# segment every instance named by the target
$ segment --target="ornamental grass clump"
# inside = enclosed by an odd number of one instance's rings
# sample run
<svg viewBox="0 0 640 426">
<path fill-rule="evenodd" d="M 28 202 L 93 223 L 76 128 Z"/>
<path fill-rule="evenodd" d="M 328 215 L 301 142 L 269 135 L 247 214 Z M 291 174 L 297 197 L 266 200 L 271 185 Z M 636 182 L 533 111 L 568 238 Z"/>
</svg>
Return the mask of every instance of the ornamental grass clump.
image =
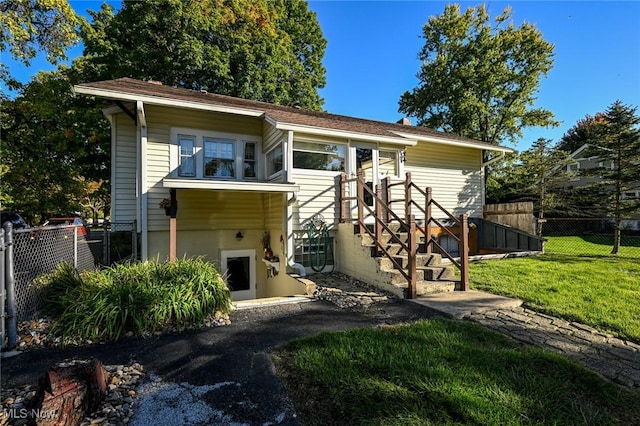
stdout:
<svg viewBox="0 0 640 426">
<path fill-rule="evenodd" d="M 64 341 L 78 340 L 113 341 L 130 331 L 136 335 L 148 334 L 171 325 L 179 329 L 202 324 L 206 317 L 218 311 L 229 313 L 231 305 L 230 293 L 222 277 L 212 264 L 200 258 L 184 259 L 171 263 L 152 261 L 120 264 L 100 271 L 87 271 L 79 274 L 66 264 L 46 277 L 48 291 L 47 310 L 56 321 L 52 331 L 62 336 Z"/>
</svg>

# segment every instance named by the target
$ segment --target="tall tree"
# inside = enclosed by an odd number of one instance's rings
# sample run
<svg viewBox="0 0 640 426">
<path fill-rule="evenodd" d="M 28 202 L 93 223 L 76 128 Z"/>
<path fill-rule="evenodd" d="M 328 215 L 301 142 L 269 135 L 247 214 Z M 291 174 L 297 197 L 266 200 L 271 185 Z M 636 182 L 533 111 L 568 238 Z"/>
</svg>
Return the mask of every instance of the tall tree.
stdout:
<svg viewBox="0 0 640 426">
<path fill-rule="evenodd" d="M 315 15 L 303 0 L 284 1 L 252 0 L 209 0 L 198 2 L 178 0 L 150 0 L 145 2 L 135 1 L 124 1 L 122 8 L 115 14 L 110 6 L 104 4 L 99 12 L 92 12 L 93 23 L 83 25 L 82 34 L 85 47 L 84 56 L 74 66 L 97 79 L 108 79 L 126 76 L 134 78 L 159 80 L 168 85 L 190 88 L 286 105 L 295 105 L 319 111 L 323 102 L 316 91 L 325 85 L 325 70 L 321 63 L 326 44 Z"/>
<path fill-rule="evenodd" d="M 536 229 L 537 234 L 541 237 L 542 233 L 545 215 L 549 210 L 554 208 L 561 204 L 559 192 L 554 190 L 569 180 L 569 175 L 566 166 L 572 160 L 568 153 L 552 146 L 552 141 L 549 139 L 540 138 L 533 143 L 532 147 L 522 153 L 520 157 L 522 169 L 530 181 L 527 188 L 535 197 L 537 209 L 538 225 Z"/>
<path fill-rule="evenodd" d="M 611 254 L 618 254 L 621 238 L 621 223 L 623 219 L 627 219 L 634 215 L 640 214 L 640 198 L 635 197 L 635 192 L 640 189 L 640 117 L 637 113 L 637 107 L 626 105 L 617 100 L 607 110 L 599 127 L 599 136 L 596 143 L 590 144 L 586 155 L 598 157 L 601 161 L 602 167 L 583 170 L 584 175 L 600 177 L 589 189 L 593 192 L 598 194 L 598 202 L 594 207 L 602 212 L 614 216 L 614 241 Z"/>
<path fill-rule="evenodd" d="M 7 208 L 18 210 L 33 223 L 50 214 L 65 214 L 80 210 L 88 192 L 99 192 L 97 186 L 108 185 L 109 169 L 109 130 L 108 123 L 92 100 L 82 97 L 74 97 L 66 69 L 55 72 L 41 72 L 32 81 L 23 86 L 15 99 L 5 101 L 2 111 L 0 140 L 2 144 L 3 169 L 0 184 L 0 197 Z"/>
<path fill-rule="evenodd" d="M 584 145 L 590 143 L 594 143 L 599 136 L 600 126 L 605 123 L 606 115 L 602 113 L 598 113 L 594 116 L 586 115 L 584 119 L 581 119 L 563 135 L 558 145 L 558 148 L 571 153 L 575 151 Z"/>
<path fill-rule="evenodd" d="M 506 8 L 492 23 L 484 5 L 468 8 L 463 14 L 457 4 L 446 6 L 443 15 L 430 17 L 423 29 L 424 46 L 418 55 L 422 65 L 417 77 L 421 81 L 416 88 L 403 94 L 399 102 L 399 111 L 417 118 L 419 124 L 494 144 L 500 143 L 506 140 L 513 141 L 522 136 L 522 129 L 531 126 L 553 126 L 558 125 L 550 111 L 533 107 L 541 77 L 546 75 L 552 67 L 554 46 L 543 39 L 541 33 L 531 24 L 525 23 L 518 27 L 509 22 L 512 16 L 510 9 Z"/>
<path fill-rule="evenodd" d="M 77 27 L 79 20 L 67 0 L 3 0 L 0 4 L 0 52 L 8 51 L 13 58 L 28 65 L 40 49 L 44 52 L 48 61 L 54 64 L 59 60 L 66 58 L 66 49 L 78 41 Z M 0 69 L 0 77 L 7 82 L 11 78 L 5 64 L 1 64 Z"/>
</svg>

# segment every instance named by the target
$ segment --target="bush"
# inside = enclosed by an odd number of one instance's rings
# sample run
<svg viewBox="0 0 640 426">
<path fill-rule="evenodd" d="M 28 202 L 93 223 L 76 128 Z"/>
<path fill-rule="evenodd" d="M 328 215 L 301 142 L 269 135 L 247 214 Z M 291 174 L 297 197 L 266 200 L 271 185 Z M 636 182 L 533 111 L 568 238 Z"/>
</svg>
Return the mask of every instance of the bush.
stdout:
<svg viewBox="0 0 640 426">
<path fill-rule="evenodd" d="M 148 334 L 171 324 L 181 330 L 188 326 L 202 324 L 206 317 L 218 311 L 229 313 L 231 305 L 230 292 L 217 270 L 209 263 L 200 258 L 178 260 L 174 263 L 144 262 L 120 264 L 100 271 L 88 271 L 78 274 L 70 265 L 62 265 L 53 273 L 46 276 L 48 291 L 46 311 L 56 319 L 53 332 L 62 336 L 66 342 L 71 339 L 113 341 L 130 331 L 137 335 Z"/>
</svg>

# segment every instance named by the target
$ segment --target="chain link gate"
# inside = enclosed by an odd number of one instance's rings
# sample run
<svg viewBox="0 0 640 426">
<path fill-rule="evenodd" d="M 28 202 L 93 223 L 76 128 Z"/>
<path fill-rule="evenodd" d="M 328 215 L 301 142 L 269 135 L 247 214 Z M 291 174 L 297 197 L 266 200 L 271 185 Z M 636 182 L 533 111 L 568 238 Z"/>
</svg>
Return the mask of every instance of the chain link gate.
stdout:
<svg viewBox="0 0 640 426">
<path fill-rule="evenodd" d="M 103 255 L 102 264 L 108 266 L 117 263 L 129 260 L 138 260 L 139 244 L 136 225 L 136 221 L 130 222 L 115 222 L 105 223 L 103 238 Z"/>
</svg>

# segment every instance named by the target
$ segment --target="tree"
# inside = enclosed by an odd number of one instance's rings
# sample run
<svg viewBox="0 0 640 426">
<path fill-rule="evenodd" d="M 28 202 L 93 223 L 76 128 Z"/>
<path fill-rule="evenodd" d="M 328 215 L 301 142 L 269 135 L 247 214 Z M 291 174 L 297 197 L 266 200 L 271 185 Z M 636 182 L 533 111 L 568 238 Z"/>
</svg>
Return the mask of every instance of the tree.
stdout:
<svg viewBox="0 0 640 426">
<path fill-rule="evenodd" d="M 495 20 L 493 27 L 484 5 L 467 9 L 462 15 L 459 5 L 446 5 L 443 15 L 430 17 L 423 29 L 424 46 L 418 55 L 422 65 L 417 77 L 421 81 L 416 88 L 403 94 L 399 102 L 399 111 L 417 118 L 418 124 L 457 134 L 493 144 L 497 144 L 507 140 L 513 141 L 522 136 L 522 129 L 531 126 L 556 126 L 552 112 L 541 108 L 533 108 L 541 77 L 546 75 L 552 67 L 554 46 L 542 39 L 542 35 L 533 25 L 525 23 L 518 27 L 508 22 L 512 16 L 508 7 Z"/>
<path fill-rule="evenodd" d="M 84 97 L 74 97 L 71 88 L 72 84 L 67 74 L 67 70 L 63 68 L 58 72 L 40 72 L 32 81 L 23 86 L 15 99 L 3 103 L 1 126 L 1 140 L 3 151 L 3 173 L 0 185 L 0 196 L 7 207 L 21 212 L 32 224 L 51 214 L 65 214 L 80 210 L 83 196 L 88 190 L 87 185 L 107 180 L 109 176 L 109 125 L 93 101 Z"/>
<path fill-rule="evenodd" d="M 586 115 L 584 119 L 578 120 L 576 124 L 563 135 L 557 147 L 562 150 L 566 151 L 570 153 L 575 151 L 585 144 L 592 142 L 598 138 L 598 133 L 601 125 L 604 124 L 605 116 L 603 113 L 598 113 L 594 116 Z"/>
<path fill-rule="evenodd" d="M 522 170 L 524 171 L 530 180 L 529 184 L 527 188 L 536 198 L 538 223 L 536 230 L 538 236 L 542 236 L 542 231 L 545 215 L 549 210 L 556 207 L 561 204 L 558 191 L 553 191 L 569 180 L 570 177 L 565 166 L 572 160 L 568 153 L 551 146 L 552 141 L 549 139 L 539 138 L 530 148 L 522 153 L 520 157 Z"/>
<path fill-rule="evenodd" d="M 570 179 L 571 174 L 567 172 L 566 165 L 572 161 L 569 154 L 552 146 L 552 140 L 540 138 L 529 149 L 517 155 L 512 155 L 502 162 L 492 166 L 492 173 L 487 182 L 487 198 L 494 202 L 506 202 L 533 201 L 536 215 L 538 219 L 537 234 L 541 237 L 545 215 L 552 211 L 557 212 L 556 208 L 564 206 L 564 192 L 561 187 Z"/>
<path fill-rule="evenodd" d="M 104 4 L 99 12 L 91 12 L 93 24 L 83 24 L 81 32 L 85 47 L 84 56 L 73 65 L 92 79 L 110 79 L 126 76 L 134 78 L 159 80 L 168 85 L 213 92 L 285 105 L 295 105 L 318 111 L 323 103 L 316 90 L 325 85 L 325 70 L 321 64 L 326 44 L 314 13 L 309 11 L 306 3 L 301 0 L 288 1 L 248 0 L 209 0 L 201 2 L 187 2 L 179 0 L 152 0 L 144 2 L 125 1 L 122 8 L 115 14 L 110 6 Z"/>
<path fill-rule="evenodd" d="M 77 16 L 69 4 L 67 0 L 5 0 L 0 3 L 0 51 L 4 52 L 8 50 L 13 58 L 22 61 L 27 66 L 36 55 L 38 50 L 43 50 L 49 63 L 56 64 L 58 60 L 66 58 L 65 50 L 75 44 L 78 40 L 77 28 L 79 21 Z M 9 72 L 3 63 L 0 70 L 0 74 L 4 80 L 9 80 Z"/>
<path fill-rule="evenodd" d="M 627 195 L 640 189 L 640 118 L 637 114 L 637 107 L 626 105 L 617 100 L 608 108 L 598 126 L 597 135 L 597 142 L 590 144 L 586 154 L 600 159 L 602 166 L 597 168 L 583 170 L 587 176 L 596 176 L 600 178 L 589 187 L 592 193 L 598 193 L 598 201 L 594 207 L 605 214 L 612 215 L 614 219 L 614 238 L 612 254 L 617 254 L 619 250 L 621 237 L 621 222 L 635 214 L 640 214 L 640 199 Z"/>
</svg>

